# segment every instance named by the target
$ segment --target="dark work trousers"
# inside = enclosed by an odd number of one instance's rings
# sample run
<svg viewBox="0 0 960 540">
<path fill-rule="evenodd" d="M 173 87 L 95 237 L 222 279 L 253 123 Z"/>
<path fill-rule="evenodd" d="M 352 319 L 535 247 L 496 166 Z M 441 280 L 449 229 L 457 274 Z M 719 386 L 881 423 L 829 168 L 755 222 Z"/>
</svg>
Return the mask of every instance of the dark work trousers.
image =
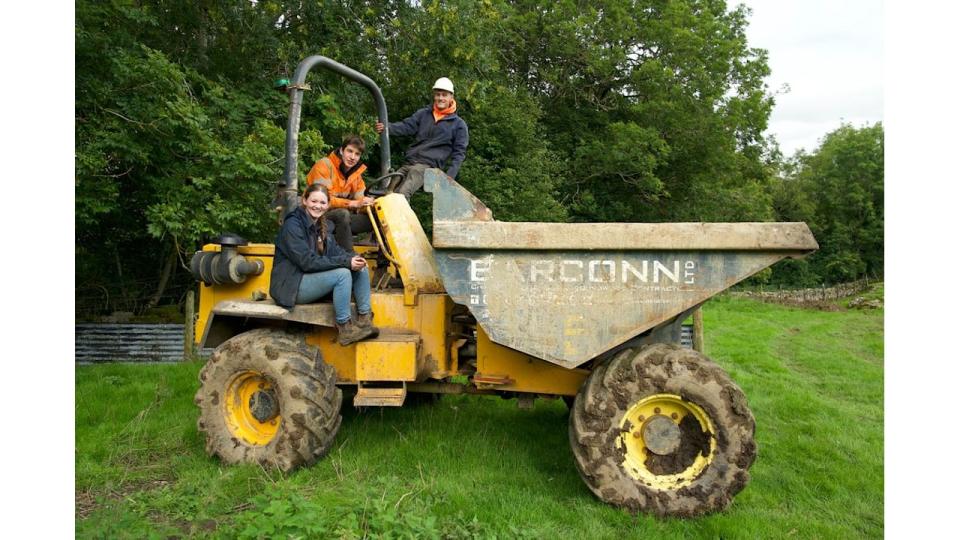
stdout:
<svg viewBox="0 0 960 540">
<path fill-rule="evenodd" d="M 335 223 L 335 229 L 334 234 L 336 241 L 343 249 L 349 253 L 353 253 L 353 235 L 372 231 L 372 226 L 365 210 L 361 213 L 354 213 L 345 208 L 338 208 L 327 211 L 326 218 Z"/>
<path fill-rule="evenodd" d="M 403 194 L 409 202 L 413 193 L 422 188 L 424 181 L 424 172 L 430 166 L 423 164 L 405 164 L 396 171 L 404 175 L 397 185 L 393 188 L 393 192 Z"/>
</svg>

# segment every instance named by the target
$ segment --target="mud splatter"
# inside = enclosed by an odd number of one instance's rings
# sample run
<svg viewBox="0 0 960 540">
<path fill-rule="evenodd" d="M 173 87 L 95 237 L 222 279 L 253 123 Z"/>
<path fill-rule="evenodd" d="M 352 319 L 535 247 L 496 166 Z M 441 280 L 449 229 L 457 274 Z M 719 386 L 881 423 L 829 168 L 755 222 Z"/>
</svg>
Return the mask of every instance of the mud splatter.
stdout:
<svg viewBox="0 0 960 540">
<path fill-rule="evenodd" d="M 743 490 L 749 481 L 749 474 L 744 471 L 738 471 L 735 475 L 733 481 L 730 486 L 729 491 L 731 497 L 736 494 Z"/>
<path fill-rule="evenodd" d="M 701 429 L 699 422 L 691 415 L 686 415 L 679 425 L 681 432 L 681 443 L 679 448 L 671 454 L 661 456 L 650 452 L 644 464 L 653 473 L 659 475 L 669 475 L 679 473 L 692 465 L 697 455 L 708 455 L 710 447 L 710 435 Z"/>
<path fill-rule="evenodd" d="M 736 459 L 736 463 L 738 467 L 745 470 L 749 468 L 755 460 L 757 448 L 755 442 L 750 440 L 743 445 L 743 449 Z"/>
</svg>

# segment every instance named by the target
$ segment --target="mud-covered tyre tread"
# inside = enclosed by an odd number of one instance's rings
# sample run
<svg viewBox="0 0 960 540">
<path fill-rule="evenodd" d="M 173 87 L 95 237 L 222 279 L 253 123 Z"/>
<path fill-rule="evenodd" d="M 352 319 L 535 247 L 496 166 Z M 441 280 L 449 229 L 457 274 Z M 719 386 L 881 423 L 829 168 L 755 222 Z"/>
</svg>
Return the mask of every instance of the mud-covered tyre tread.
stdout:
<svg viewBox="0 0 960 540">
<path fill-rule="evenodd" d="M 326 454 L 332 446 L 342 420 L 340 413 L 342 393 L 336 386 L 336 373 L 333 367 L 323 362 L 318 349 L 305 343 L 305 334 L 283 330 L 262 328 L 249 331 L 233 337 L 217 347 L 199 374 L 201 386 L 194 399 L 199 408 L 198 429 L 206 438 L 205 448 L 208 455 L 218 457 L 225 463 L 255 463 L 287 472 L 301 466 L 309 466 Z M 233 377 L 238 373 L 247 370 L 257 371 L 271 380 L 278 395 L 281 421 L 276 436 L 266 445 L 251 445 L 234 437 L 227 425 L 222 400 Z"/>
<path fill-rule="evenodd" d="M 719 366 L 700 353 L 671 344 L 652 344 L 636 349 L 627 349 L 593 370 L 576 397 L 569 419 L 569 439 L 577 468 L 586 485 L 601 499 L 613 505 L 662 516 L 694 516 L 725 509 L 749 480 L 749 468 L 756 456 L 756 445 L 754 441 L 755 421 L 742 391 Z M 623 451 L 616 448 L 616 441 L 620 434 L 620 422 L 629 407 L 644 397 L 658 393 L 675 394 L 700 406 L 712 420 L 717 437 L 717 448 L 713 460 L 690 485 L 674 490 L 661 490 L 650 487 L 630 476 L 622 466 Z"/>
</svg>

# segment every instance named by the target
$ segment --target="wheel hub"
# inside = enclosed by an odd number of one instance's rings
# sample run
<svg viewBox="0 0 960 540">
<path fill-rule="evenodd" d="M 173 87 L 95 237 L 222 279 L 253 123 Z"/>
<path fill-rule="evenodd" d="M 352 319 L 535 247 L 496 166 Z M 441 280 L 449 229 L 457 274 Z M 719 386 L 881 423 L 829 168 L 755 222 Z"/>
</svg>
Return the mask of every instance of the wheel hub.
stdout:
<svg viewBox="0 0 960 540">
<path fill-rule="evenodd" d="M 278 404 L 273 392 L 260 390 L 250 396 L 249 403 L 250 412 L 257 421 L 264 423 L 279 415 L 279 409 Z"/>
<path fill-rule="evenodd" d="M 651 488 L 665 490 L 676 490 L 691 484 L 713 460 L 717 442 L 716 433 L 708 415 L 700 406 L 677 395 L 664 393 L 649 395 L 635 402 L 625 411 L 620 423 L 621 433 L 616 445 L 623 450 L 623 467 L 628 474 Z"/>
<path fill-rule="evenodd" d="M 663 415 L 656 415 L 645 423 L 643 430 L 643 439 L 648 450 L 659 455 L 667 455 L 676 451 L 680 447 L 682 437 L 680 427 L 669 418 Z"/>
<path fill-rule="evenodd" d="M 244 371 L 236 374 L 228 385 L 225 396 L 223 412 L 225 421 L 233 436 L 251 445 L 262 446 L 271 442 L 278 432 L 280 424 L 279 396 L 270 380 L 261 373 L 253 371 Z"/>
</svg>

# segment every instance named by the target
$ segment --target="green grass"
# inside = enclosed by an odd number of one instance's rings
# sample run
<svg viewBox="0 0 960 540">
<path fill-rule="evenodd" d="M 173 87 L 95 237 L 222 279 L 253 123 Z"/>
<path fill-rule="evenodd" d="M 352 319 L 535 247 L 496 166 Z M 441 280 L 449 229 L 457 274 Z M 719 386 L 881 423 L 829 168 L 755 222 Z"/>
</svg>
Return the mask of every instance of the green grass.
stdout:
<svg viewBox="0 0 960 540">
<path fill-rule="evenodd" d="M 815 311 L 723 297 L 711 301 L 704 310 L 707 352 L 743 387 L 756 417 L 759 452 L 750 483 L 726 512 L 692 520 L 634 516 L 598 501 L 578 477 L 568 444 L 566 407 L 559 401 L 538 401 L 533 411 L 518 410 L 515 402 L 488 397 L 449 396 L 438 403 L 414 408 L 357 411 L 345 406 L 343 424 L 332 453 L 315 466 L 286 475 L 252 466 L 227 467 L 206 456 L 195 426 L 197 411 L 192 401 L 200 364 L 78 366 L 76 372 L 76 536 L 119 538 L 186 536 L 287 538 L 433 537 L 438 538 L 650 537 L 667 538 L 828 538 L 883 536 L 883 310 Z"/>
</svg>

